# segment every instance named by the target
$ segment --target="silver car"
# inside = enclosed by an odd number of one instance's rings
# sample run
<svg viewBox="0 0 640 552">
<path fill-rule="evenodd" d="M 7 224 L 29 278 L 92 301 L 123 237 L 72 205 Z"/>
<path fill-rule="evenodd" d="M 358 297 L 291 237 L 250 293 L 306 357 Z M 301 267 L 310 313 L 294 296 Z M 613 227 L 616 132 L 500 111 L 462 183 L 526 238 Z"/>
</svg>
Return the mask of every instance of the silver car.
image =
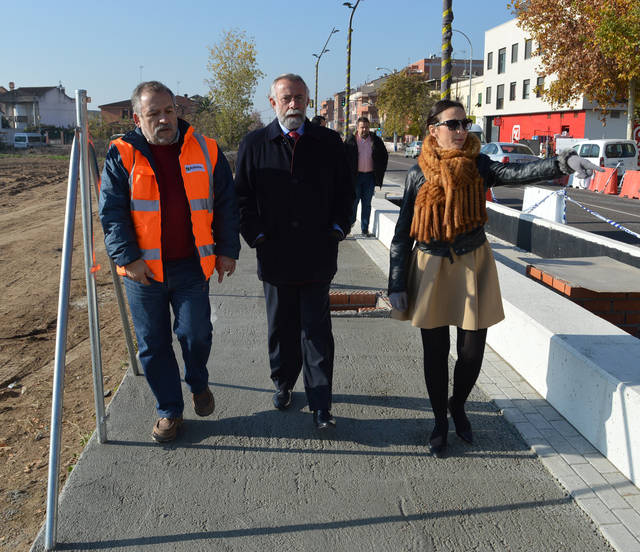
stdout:
<svg viewBox="0 0 640 552">
<path fill-rule="evenodd" d="M 495 161 L 506 163 L 525 163 L 539 160 L 540 158 L 534 154 L 532 150 L 526 145 L 517 143 L 497 142 L 491 142 L 482 146 L 480 151 Z"/>
<path fill-rule="evenodd" d="M 404 153 L 404 157 L 410 157 L 415 158 L 421 153 L 422 141 L 413 141 L 406 147 Z"/>
</svg>

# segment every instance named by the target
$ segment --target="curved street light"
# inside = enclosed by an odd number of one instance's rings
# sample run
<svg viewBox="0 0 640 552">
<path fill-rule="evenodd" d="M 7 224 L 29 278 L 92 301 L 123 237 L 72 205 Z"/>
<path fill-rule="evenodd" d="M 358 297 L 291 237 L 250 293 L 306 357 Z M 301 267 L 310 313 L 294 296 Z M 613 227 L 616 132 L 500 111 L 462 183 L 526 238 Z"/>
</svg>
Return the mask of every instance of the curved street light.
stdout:
<svg viewBox="0 0 640 552">
<path fill-rule="evenodd" d="M 326 47 L 332 35 L 340 31 L 334 27 L 330 33 L 322 49 L 319 54 L 311 54 L 318 59 L 317 60 L 315 66 L 315 86 L 314 109 L 314 114 L 317 115 L 318 111 L 318 71 L 319 63 L 321 58 L 324 53 L 330 51 Z"/>
<path fill-rule="evenodd" d="M 472 80 L 472 73 L 473 53 L 471 41 L 467 35 L 463 32 L 456 29 L 451 30 L 460 34 L 465 37 L 469 44 L 470 51 L 469 64 L 469 93 L 467 101 L 467 116 L 471 115 L 470 114 L 471 108 L 471 102 Z"/>
<path fill-rule="evenodd" d="M 350 95 L 350 70 L 351 48 L 352 22 L 355 11 L 361 0 L 357 0 L 354 5 L 350 2 L 343 2 L 344 6 L 348 7 L 351 11 L 348 30 L 347 49 L 347 69 L 346 78 L 345 101 L 345 120 L 344 139 L 347 139 L 349 127 Z"/>
<path fill-rule="evenodd" d="M 376 67 L 376 70 L 380 71 L 381 70 L 385 70 L 389 72 L 390 73 L 395 73 L 396 71 L 395 69 L 391 69 L 387 67 L 385 67 L 379 66 L 381 67 Z"/>
</svg>

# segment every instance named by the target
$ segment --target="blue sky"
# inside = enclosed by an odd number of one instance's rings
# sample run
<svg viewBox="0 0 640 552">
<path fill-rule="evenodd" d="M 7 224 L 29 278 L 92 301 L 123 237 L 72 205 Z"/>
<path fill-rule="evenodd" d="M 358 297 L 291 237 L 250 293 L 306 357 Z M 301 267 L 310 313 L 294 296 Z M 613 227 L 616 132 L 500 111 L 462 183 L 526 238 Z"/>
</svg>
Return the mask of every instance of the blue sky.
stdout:
<svg viewBox="0 0 640 552">
<path fill-rule="evenodd" d="M 341 0 L 172 0 L 112 0 L 108 2 L 64 0 L 53 2 L 42 0 L 22 0 L 3 3 L 1 15 L 4 48 L 0 65 L 0 84 L 7 87 L 10 80 L 18 86 L 47 86 L 62 83 L 72 98 L 75 89 L 84 88 L 92 99 L 89 109 L 97 109 L 98 105 L 128 98 L 140 78 L 161 80 L 177 93 L 206 94 L 208 47 L 219 41 L 223 30 L 234 29 L 244 30 L 256 43 L 260 68 L 266 75 L 256 89 L 255 106 L 265 121 L 271 120 L 272 114 L 266 97 L 271 79 L 284 72 L 301 73 L 313 93 L 315 82 L 315 53 L 319 53 L 333 26 L 340 30 L 332 37 L 319 65 L 319 101 L 346 87 L 346 42 L 350 11 Z M 382 74 L 375 66 L 401 69 L 408 63 L 441 52 L 441 0 L 361 0 L 353 19 L 351 86 L 357 86 Z M 453 0 L 454 27 L 471 37 L 474 59 L 483 57 L 484 31 L 512 19 L 506 0 Z M 461 34 L 453 33 L 454 57 L 469 58 L 468 43 Z"/>
</svg>

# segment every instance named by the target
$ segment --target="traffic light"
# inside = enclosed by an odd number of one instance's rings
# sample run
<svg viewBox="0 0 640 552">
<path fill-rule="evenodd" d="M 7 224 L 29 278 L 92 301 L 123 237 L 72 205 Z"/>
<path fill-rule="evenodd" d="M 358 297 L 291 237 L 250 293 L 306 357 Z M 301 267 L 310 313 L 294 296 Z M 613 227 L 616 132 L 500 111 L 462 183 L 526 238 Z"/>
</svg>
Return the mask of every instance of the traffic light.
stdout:
<svg viewBox="0 0 640 552">
<path fill-rule="evenodd" d="M 341 100 L 341 107 L 344 107 L 345 105 L 345 97 L 342 97 Z"/>
<path fill-rule="evenodd" d="M 314 99 L 310 99 L 309 102 L 309 106 L 310 108 L 314 108 Z"/>
</svg>

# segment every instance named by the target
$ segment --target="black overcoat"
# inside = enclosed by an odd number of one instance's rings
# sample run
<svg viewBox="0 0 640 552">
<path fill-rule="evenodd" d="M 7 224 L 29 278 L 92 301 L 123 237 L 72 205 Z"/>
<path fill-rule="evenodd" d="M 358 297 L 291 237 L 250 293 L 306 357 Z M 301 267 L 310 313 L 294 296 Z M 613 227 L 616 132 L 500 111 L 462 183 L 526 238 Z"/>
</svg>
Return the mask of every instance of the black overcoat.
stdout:
<svg viewBox="0 0 640 552">
<path fill-rule="evenodd" d="M 239 146 L 235 179 L 240 215 L 241 234 L 249 246 L 254 247 L 261 234 L 267 239 L 257 247 L 258 277 L 272 284 L 293 284 L 331 281 L 337 269 L 338 235 L 345 236 L 349 233 L 351 212 L 355 194 L 343 145 L 339 135 L 332 130 L 305 122 L 303 134 L 293 147 L 283 134 L 278 119 L 267 126 L 247 134 Z M 336 224 L 342 232 L 335 232 Z"/>
</svg>

